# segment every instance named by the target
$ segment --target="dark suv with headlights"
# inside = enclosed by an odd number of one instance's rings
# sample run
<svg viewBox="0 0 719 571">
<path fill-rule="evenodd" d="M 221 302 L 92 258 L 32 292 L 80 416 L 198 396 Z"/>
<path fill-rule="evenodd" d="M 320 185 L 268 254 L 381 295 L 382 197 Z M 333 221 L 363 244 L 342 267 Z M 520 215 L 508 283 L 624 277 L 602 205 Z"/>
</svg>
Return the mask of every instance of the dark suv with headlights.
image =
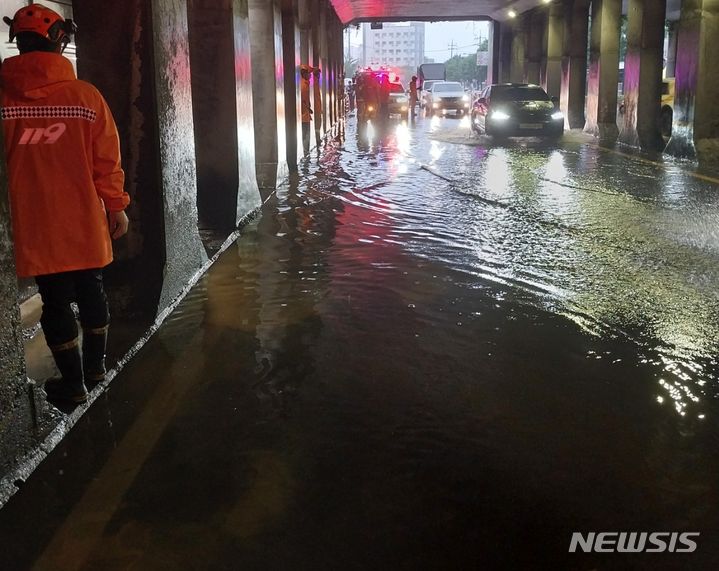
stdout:
<svg viewBox="0 0 719 571">
<path fill-rule="evenodd" d="M 564 117 L 557 107 L 558 101 L 549 97 L 541 87 L 529 84 L 500 84 L 488 86 L 473 105 L 471 120 L 472 127 L 475 132 L 498 138 L 515 137 L 535 137 L 558 138 L 562 136 L 564 131 Z"/>
</svg>

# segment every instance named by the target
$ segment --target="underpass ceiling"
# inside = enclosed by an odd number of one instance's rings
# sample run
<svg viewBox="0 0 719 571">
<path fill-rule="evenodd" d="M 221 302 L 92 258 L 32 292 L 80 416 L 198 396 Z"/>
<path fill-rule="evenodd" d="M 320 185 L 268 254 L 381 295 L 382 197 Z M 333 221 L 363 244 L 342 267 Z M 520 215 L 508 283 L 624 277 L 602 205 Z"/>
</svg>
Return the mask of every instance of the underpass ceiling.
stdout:
<svg viewBox="0 0 719 571">
<path fill-rule="evenodd" d="M 345 24 L 369 21 L 428 21 L 493 19 L 501 21 L 508 20 L 510 8 L 520 14 L 538 6 L 547 6 L 542 0 L 330 0 L 340 18 Z M 678 20 L 681 0 L 667 0 L 667 19 Z M 627 0 L 623 0 L 623 14 L 627 13 Z"/>
<path fill-rule="evenodd" d="M 346 24 L 367 21 L 426 21 L 492 19 L 503 20 L 507 19 L 510 8 L 520 13 L 542 4 L 542 0 L 331 0 L 339 17 Z"/>
</svg>

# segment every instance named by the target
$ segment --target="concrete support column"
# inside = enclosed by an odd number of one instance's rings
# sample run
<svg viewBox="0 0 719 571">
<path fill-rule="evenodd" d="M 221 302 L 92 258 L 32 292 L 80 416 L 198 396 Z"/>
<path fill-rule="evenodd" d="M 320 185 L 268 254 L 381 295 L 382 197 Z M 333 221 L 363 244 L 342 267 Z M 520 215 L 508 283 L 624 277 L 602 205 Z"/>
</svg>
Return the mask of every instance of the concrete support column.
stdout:
<svg viewBox="0 0 719 571">
<path fill-rule="evenodd" d="M 232 0 L 233 13 L 234 60 L 236 113 L 237 121 L 236 125 L 238 148 L 239 183 L 237 207 L 237 220 L 241 220 L 262 204 L 258 186 L 256 168 L 254 116 L 252 73 L 251 60 L 251 39 L 248 4 L 247 0 Z"/>
<path fill-rule="evenodd" d="M 526 78 L 526 64 L 527 42 L 527 26 L 525 22 L 525 17 L 515 19 L 512 28 L 511 58 L 510 63 L 510 82 L 515 83 L 523 83 Z"/>
<path fill-rule="evenodd" d="M 153 317 L 168 307 L 207 260 L 198 232 L 196 155 L 195 151 L 188 33 L 187 2 L 180 0 L 133 0 L 107 3 L 98 11 L 96 0 L 74 0 L 74 14 L 80 28 L 102 30 L 102 34 L 85 34 L 78 42 L 78 72 L 80 77 L 94 83 L 106 97 L 118 125 L 126 174 L 126 189 L 134 199 L 128 213 L 132 222 L 128 237 L 115 245 L 115 262 L 106 272 L 111 306 L 125 317 L 133 313 Z"/>
<path fill-rule="evenodd" d="M 546 13 L 542 10 L 535 10 L 525 15 L 525 23 L 527 27 L 526 79 L 527 82 L 533 84 L 540 84 L 541 76 L 541 69 L 545 31 L 547 18 Z"/>
<path fill-rule="evenodd" d="M 241 219 L 258 206 L 259 198 L 255 174 L 254 145 L 251 150 L 251 160 L 240 160 L 245 153 L 240 153 L 239 144 L 247 145 L 247 140 L 240 141 L 237 125 L 239 121 L 252 120 L 251 96 L 249 110 L 238 108 L 238 94 L 252 86 L 248 68 L 238 79 L 237 73 L 243 69 L 235 65 L 249 55 L 249 30 L 247 24 L 247 9 L 240 13 L 239 0 L 188 0 L 188 16 L 198 183 L 198 207 L 200 226 L 218 232 L 234 231 Z M 245 46 L 238 52 L 236 48 L 236 41 L 245 41 Z M 244 29 L 238 29 L 235 23 L 244 22 Z M 243 176 L 242 172 L 248 170 L 251 176 Z M 239 117 L 240 111 L 245 117 Z"/>
<path fill-rule="evenodd" d="M 545 24 L 544 54 L 546 54 L 543 60 L 540 72 L 540 82 L 543 87 L 551 97 L 560 97 L 562 80 L 562 55 L 564 31 L 564 16 L 561 2 L 555 1 L 549 8 Z"/>
<path fill-rule="evenodd" d="M 319 57 L 318 66 L 322 69 L 316 89 L 319 88 L 319 94 L 321 101 L 321 115 L 317 117 L 320 121 L 320 132 L 323 136 L 329 128 L 329 109 L 330 105 L 329 96 L 329 83 L 330 79 L 328 50 L 329 52 L 328 9 L 327 0 L 319 0 L 319 18 L 318 22 L 319 26 L 318 30 L 319 36 Z"/>
<path fill-rule="evenodd" d="M 512 49 L 514 33 L 511 24 L 503 21 L 500 25 L 499 58 L 499 83 L 509 83 L 511 80 Z"/>
<path fill-rule="evenodd" d="M 675 76 L 676 63 L 678 39 L 678 22 L 674 21 L 669 23 L 668 38 L 668 44 L 667 57 L 665 69 L 665 76 L 668 78 L 674 78 Z"/>
<path fill-rule="evenodd" d="M 589 0 L 564 0 L 563 7 L 565 15 L 563 37 L 562 77 L 560 99 L 560 107 L 565 116 L 566 127 L 572 129 L 582 129 L 585 125 L 585 107 L 587 60 L 587 42 L 589 19 Z"/>
<path fill-rule="evenodd" d="M 587 108 L 587 121 L 585 131 L 604 140 L 613 140 L 618 136 L 617 119 L 617 101 L 619 58 L 619 46 L 622 0 L 592 0 L 592 18 L 590 38 L 590 64 L 588 81 Z"/>
<path fill-rule="evenodd" d="M 320 68 L 323 62 L 322 47 L 323 42 L 322 37 L 322 18 L 323 8 L 321 4 L 323 0 L 312 0 L 312 18 L 313 26 L 312 33 L 312 66 L 315 68 Z M 316 143 L 319 144 L 323 132 L 324 116 L 324 105 L 322 83 L 322 77 L 314 74 L 312 78 L 312 86 L 313 99 L 312 104 L 313 112 L 313 120 L 316 137 Z"/>
<path fill-rule="evenodd" d="M 661 95 L 665 16 L 665 0 L 629 0 L 627 40 L 627 51 L 624 70 L 624 121 L 620 135 L 620 141 L 628 145 L 654 150 L 661 150 L 665 146 L 660 130 L 660 105 Z"/>
<path fill-rule="evenodd" d="M 719 105 L 717 105 L 717 94 L 719 83 L 719 68 L 716 64 L 715 55 L 719 39 L 719 3 L 715 0 L 683 0 L 679 28 L 676 67 L 675 100 L 672 136 L 666 152 L 679 157 L 696 158 L 701 162 L 708 161 L 717 162 L 717 149 L 719 145 Z"/>
<path fill-rule="evenodd" d="M 495 84 L 500 82 L 500 55 L 501 45 L 500 41 L 501 37 L 501 24 L 497 21 L 493 21 L 490 26 L 489 39 L 489 44 L 491 52 L 490 64 L 487 76 L 487 85 Z"/>
<path fill-rule="evenodd" d="M 298 159 L 303 153 L 301 115 L 300 73 L 301 56 L 300 35 L 297 0 L 282 0 L 282 28 L 284 81 L 286 142 L 286 157 L 289 170 L 295 172 L 298 168 Z"/>
<path fill-rule="evenodd" d="M 334 15 L 331 7 L 328 6 L 326 10 L 327 48 L 326 56 L 327 58 L 327 71 L 326 75 L 327 89 L 327 107 L 326 130 L 331 129 L 336 120 L 336 104 L 337 100 L 336 95 L 336 64 L 334 50 L 335 40 Z"/>
<path fill-rule="evenodd" d="M 287 141 L 285 121 L 284 73 L 281 9 L 277 0 L 249 0 L 249 8 L 251 39 L 251 50 L 255 128 L 255 140 L 257 175 L 260 189 L 275 189 L 279 181 L 288 174 L 287 155 Z"/>
<path fill-rule="evenodd" d="M 312 4 L 315 0 L 298 0 L 298 13 L 300 52 L 300 63 L 304 65 L 312 66 L 314 61 L 313 56 L 313 40 L 312 17 Z M 311 123 L 300 127 L 308 132 L 303 133 L 303 148 L 306 154 L 315 145 L 315 138 L 310 136 L 309 131 L 312 125 Z M 309 104 L 312 109 L 313 105 L 310 100 Z"/>
</svg>

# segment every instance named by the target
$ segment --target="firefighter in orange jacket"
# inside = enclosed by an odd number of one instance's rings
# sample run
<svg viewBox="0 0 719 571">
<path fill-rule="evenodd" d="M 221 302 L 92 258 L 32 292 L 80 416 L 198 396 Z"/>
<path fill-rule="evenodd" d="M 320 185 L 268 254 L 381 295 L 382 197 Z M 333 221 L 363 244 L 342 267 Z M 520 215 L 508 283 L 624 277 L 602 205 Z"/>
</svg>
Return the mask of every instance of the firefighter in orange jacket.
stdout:
<svg viewBox="0 0 719 571">
<path fill-rule="evenodd" d="M 311 125 L 313 112 L 310 101 L 311 89 L 310 81 L 312 68 L 309 65 L 303 64 L 300 67 L 300 72 L 301 80 L 300 84 L 301 100 L 301 118 L 302 124 L 303 146 L 305 153 L 309 152 Z"/>
<path fill-rule="evenodd" d="M 10 28 L 10 41 L 16 40 L 20 55 L 4 61 L 0 73 L 2 85 L 2 115 L 7 163 L 17 274 L 21 277 L 35 277 L 43 301 L 42 328 L 62 378 L 48 380 L 44 387 L 49 399 L 83 402 L 88 398 L 85 382 L 100 382 L 105 376 L 105 355 L 109 315 L 101 270 L 112 261 L 112 239 L 118 239 L 127 232 L 129 223 L 124 211 L 131 200 L 125 192 L 117 129 L 105 100 L 93 86 L 76 79 L 72 65 L 62 54 L 76 29 L 72 21 L 39 4 L 32 4 L 17 11 L 13 18 L 3 18 Z M 78 306 L 83 333 L 82 356 L 80 352 L 77 324 L 71 305 L 74 300 Z"/>
</svg>

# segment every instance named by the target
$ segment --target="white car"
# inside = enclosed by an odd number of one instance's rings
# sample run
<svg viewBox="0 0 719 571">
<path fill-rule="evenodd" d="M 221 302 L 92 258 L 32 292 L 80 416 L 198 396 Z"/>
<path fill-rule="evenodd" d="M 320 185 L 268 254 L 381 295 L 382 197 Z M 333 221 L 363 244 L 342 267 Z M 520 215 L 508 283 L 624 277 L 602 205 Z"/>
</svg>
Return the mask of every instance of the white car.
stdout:
<svg viewBox="0 0 719 571">
<path fill-rule="evenodd" d="M 452 111 L 459 115 L 464 115 L 470 111 L 471 103 L 470 95 L 466 92 L 461 84 L 457 82 L 435 82 L 427 93 L 426 100 L 426 111 L 428 115 L 435 114 L 445 114 Z"/>
</svg>

